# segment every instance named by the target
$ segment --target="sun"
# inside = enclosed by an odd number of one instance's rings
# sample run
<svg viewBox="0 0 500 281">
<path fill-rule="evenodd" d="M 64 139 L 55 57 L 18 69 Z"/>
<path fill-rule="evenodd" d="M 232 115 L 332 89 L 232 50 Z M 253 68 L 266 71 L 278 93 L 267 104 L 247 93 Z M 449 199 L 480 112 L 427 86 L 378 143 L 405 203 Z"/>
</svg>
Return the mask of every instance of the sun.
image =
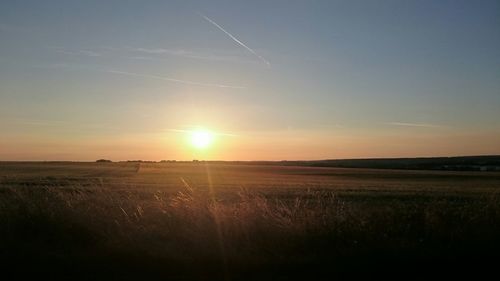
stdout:
<svg viewBox="0 0 500 281">
<path fill-rule="evenodd" d="M 212 143 L 214 139 L 214 134 L 207 130 L 199 129 L 191 132 L 190 138 L 190 142 L 195 148 L 200 149 L 204 149 L 210 146 Z"/>
</svg>

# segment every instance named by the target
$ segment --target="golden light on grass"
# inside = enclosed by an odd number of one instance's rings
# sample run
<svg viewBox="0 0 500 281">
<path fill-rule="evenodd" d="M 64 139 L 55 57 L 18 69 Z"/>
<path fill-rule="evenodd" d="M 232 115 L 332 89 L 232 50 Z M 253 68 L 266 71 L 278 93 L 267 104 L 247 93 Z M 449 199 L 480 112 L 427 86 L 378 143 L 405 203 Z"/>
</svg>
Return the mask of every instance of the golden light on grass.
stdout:
<svg viewBox="0 0 500 281">
<path fill-rule="evenodd" d="M 202 129 L 198 129 L 193 131 L 192 131 L 189 138 L 191 145 L 198 149 L 205 149 L 207 148 L 213 143 L 214 139 L 214 134 L 211 132 L 207 130 Z"/>
</svg>

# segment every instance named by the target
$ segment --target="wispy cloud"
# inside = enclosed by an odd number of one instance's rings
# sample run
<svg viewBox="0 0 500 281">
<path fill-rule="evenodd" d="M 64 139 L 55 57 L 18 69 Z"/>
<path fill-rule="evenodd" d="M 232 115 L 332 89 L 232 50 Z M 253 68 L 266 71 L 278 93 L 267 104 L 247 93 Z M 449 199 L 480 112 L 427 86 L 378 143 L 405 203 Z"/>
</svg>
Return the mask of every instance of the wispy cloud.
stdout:
<svg viewBox="0 0 500 281">
<path fill-rule="evenodd" d="M 152 57 L 142 56 L 132 56 L 128 57 L 129 59 L 140 60 L 145 60 L 149 61 L 156 60 L 156 59 Z"/>
<path fill-rule="evenodd" d="M 444 126 L 433 124 L 421 123 L 417 123 L 399 122 L 390 122 L 386 123 L 386 124 L 394 126 L 415 127 L 434 128 L 441 128 Z"/>
<path fill-rule="evenodd" d="M 271 63 L 252 49 L 245 44 L 230 33 L 224 29 L 224 28 L 208 17 L 200 13 L 199 14 L 200 16 L 223 32 L 228 36 L 234 41 L 244 48 L 250 52 L 258 58 L 268 66 L 271 66 Z"/>
<path fill-rule="evenodd" d="M 127 47 L 124 49 L 131 51 L 140 52 L 150 54 L 165 54 L 177 56 L 185 56 L 189 57 L 193 56 L 197 58 L 201 55 L 198 55 L 192 51 L 183 49 L 176 49 L 156 48 L 149 48 L 137 47 L 135 48 L 131 47 Z"/>
<path fill-rule="evenodd" d="M 82 49 L 74 50 L 69 50 L 65 48 L 61 47 L 50 47 L 53 49 L 57 52 L 60 53 L 68 55 L 79 56 L 96 57 L 100 57 L 103 55 L 100 53 L 95 51 Z"/>
<path fill-rule="evenodd" d="M 164 129 L 164 131 L 166 131 L 178 133 L 192 133 L 196 131 L 196 129 L 187 130 L 185 129 Z M 239 135 L 229 133 L 219 132 L 210 132 L 214 135 L 225 136 L 235 137 Z"/>
<path fill-rule="evenodd" d="M 10 121 L 19 125 L 33 127 L 50 127 L 55 129 L 72 128 L 77 127 L 81 129 L 87 129 L 91 130 L 96 129 L 108 129 L 111 127 L 107 124 L 102 122 L 96 123 L 83 123 L 67 121 L 57 120 L 35 119 L 15 118 Z"/>
<path fill-rule="evenodd" d="M 62 69 L 72 69 L 90 71 L 94 71 L 128 76 L 146 78 L 159 80 L 188 85 L 211 87 L 225 88 L 232 89 L 247 89 L 243 86 L 222 84 L 200 82 L 196 81 L 186 80 L 169 77 L 154 75 L 145 74 L 111 69 L 106 69 L 90 67 L 83 65 L 79 65 L 64 63 L 56 63 L 58 64 L 39 65 L 35 65 L 32 67 L 39 68 Z"/>
<path fill-rule="evenodd" d="M 70 49 L 58 46 L 47 47 L 58 53 L 73 56 L 102 57 L 117 57 L 125 59 L 156 61 L 162 60 L 164 56 L 171 56 L 191 59 L 211 61 L 220 61 L 240 63 L 245 63 L 254 64 L 258 62 L 244 57 L 240 54 L 227 54 L 227 50 L 224 53 L 205 50 L 189 49 L 178 48 L 178 49 L 146 47 L 113 47 L 107 46 L 82 49 Z"/>
<path fill-rule="evenodd" d="M 121 49 L 121 50 L 145 54 L 152 56 L 166 55 L 186 58 L 213 61 L 222 61 L 242 63 L 255 63 L 255 61 L 247 59 L 237 55 L 233 55 L 210 53 L 206 51 L 183 49 L 154 48 L 134 47 L 126 47 Z M 128 58 L 136 59 L 140 59 L 157 60 L 157 58 L 141 56 L 132 56 Z M 114 48 L 115 51 L 120 50 L 120 48 Z"/>
<path fill-rule="evenodd" d="M 94 51 L 84 50 L 79 50 L 78 53 L 82 55 L 94 57 L 99 57 L 103 55 Z"/>
<path fill-rule="evenodd" d="M 215 87 L 224 88 L 240 89 L 244 89 L 246 87 L 232 85 L 207 83 L 194 81 L 177 79 L 176 78 L 145 74 L 130 72 L 121 71 L 115 70 L 104 70 L 105 72 L 114 74 L 130 76 L 146 78 L 153 79 L 161 80 L 170 82 L 190 85 L 203 86 Z"/>
<path fill-rule="evenodd" d="M 19 124 L 37 126 L 60 126 L 68 124 L 69 123 L 65 121 L 53 120 L 48 120 L 30 119 L 17 119 L 17 120 Z"/>
</svg>

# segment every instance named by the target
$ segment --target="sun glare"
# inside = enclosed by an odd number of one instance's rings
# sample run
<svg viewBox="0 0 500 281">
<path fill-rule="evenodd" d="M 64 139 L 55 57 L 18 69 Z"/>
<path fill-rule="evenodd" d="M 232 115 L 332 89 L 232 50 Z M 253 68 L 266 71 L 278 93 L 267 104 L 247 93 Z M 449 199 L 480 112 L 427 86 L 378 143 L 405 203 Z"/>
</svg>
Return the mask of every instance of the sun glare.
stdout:
<svg viewBox="0 0 500 281">
<path fill-rule="evenodd" d="M 196 130 L 192 132 L 191 131 L 190 141 L 192 145 L 196 148 L 200 149 L 204 149 L 208 147 L 212 144 L 214 138 L 214 134 L 212 132 L 205 130 Z"/>
</svg>

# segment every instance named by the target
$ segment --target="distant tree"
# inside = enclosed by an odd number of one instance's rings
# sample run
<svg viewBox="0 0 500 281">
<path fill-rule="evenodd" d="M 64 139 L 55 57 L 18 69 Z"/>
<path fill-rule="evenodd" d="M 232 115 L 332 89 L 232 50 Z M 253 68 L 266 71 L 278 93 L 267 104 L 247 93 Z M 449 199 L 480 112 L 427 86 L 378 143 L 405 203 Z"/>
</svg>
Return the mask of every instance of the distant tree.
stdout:
<svg viewBox="0 0 500 281">
<path fill-rule="evenodd" d="M 113 161 L 106 159 L 99 159 L 95 161 L 98 163 L 110 163 Z"/>
</svg>

